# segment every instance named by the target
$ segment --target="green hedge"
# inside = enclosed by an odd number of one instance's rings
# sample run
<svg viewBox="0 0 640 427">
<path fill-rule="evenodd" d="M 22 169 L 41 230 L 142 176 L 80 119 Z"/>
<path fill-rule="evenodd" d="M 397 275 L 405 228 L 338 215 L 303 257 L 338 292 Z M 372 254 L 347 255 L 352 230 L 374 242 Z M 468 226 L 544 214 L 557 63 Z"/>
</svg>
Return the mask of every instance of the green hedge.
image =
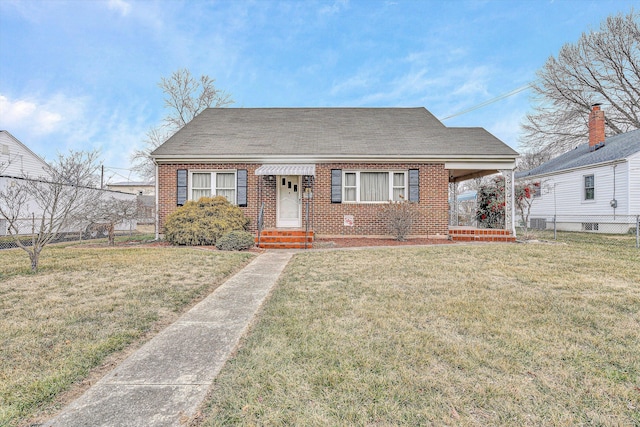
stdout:
<svg viewBox="0 0 640 427">
<path fill-rule="evenodd" d="M 254 235 L 248 232 L 239 230 L 235 230 L 225 234 L 218 239 L 216 243 L 216 247 L 220 250 L 231 251 L 245 250 L 250 248 L 255 245 L 255 239 Z"/>
<path fill-rule="evenodd" d="M 231 231 L 245 229 L 249 221 L 240 208 L 229 203 L 225 197 L 217 196 L 212 198 L 203 197 L 197 201 L 189 201 L 167 217 L 164 228 L 165 240 L 175 245 L 215 245 L 217 240 L 223 235 Z"/>
</svg>

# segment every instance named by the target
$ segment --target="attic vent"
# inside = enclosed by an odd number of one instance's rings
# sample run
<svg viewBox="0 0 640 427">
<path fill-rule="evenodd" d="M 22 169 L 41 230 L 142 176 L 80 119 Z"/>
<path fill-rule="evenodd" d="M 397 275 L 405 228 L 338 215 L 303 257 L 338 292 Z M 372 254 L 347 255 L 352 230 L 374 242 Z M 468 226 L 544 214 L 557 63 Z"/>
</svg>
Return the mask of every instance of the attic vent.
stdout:
<svg viewBox="0 0 640 427">
<path fill-rule="evenodd" d="M 9 145 L 5 144 L 0 144 L 1 154 L 5 155 L 9 155 L 10 154 L 9 149 Z"/>
</svg>

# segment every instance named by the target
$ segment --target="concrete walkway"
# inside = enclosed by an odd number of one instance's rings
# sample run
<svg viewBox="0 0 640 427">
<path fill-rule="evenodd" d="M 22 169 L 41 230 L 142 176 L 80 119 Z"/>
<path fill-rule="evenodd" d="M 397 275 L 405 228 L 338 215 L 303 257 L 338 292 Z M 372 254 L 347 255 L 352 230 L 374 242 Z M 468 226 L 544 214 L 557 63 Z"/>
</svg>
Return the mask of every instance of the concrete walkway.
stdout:
<svg viewBox="0 0 640 427">
<path fill-rule="evenodd" d="M 274 251 L 261 254 L 242 270 L 233 276 L 206 298 L 130 356 L 76 400 L 63 409 L 59 415 L 43 425 L 52 427 L 99 426 L 181 426 L 192 417 L 204 399 L 212 383 L 248 328 L 251 321 L 292 256 L 293 252 Z"/>
</svg>

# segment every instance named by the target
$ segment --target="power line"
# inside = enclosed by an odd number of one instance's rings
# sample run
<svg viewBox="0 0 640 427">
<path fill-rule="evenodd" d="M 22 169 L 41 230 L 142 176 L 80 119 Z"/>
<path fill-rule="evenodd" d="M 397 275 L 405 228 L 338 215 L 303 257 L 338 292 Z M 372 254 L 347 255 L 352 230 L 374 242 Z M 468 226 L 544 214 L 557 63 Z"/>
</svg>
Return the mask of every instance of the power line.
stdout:
<svg viewBox="0 0 640 427">
<path fill-rule="evenodd" d="M 440 119 L 438 120 L 442 121 L 465 114 L 470 112 L 481 108 L 506 98 L 514 95 L 528 89 L 534 84 L 529 82 L 528 84 L 515 89 L 507 93 L 503 94 L 491 99 L 476 105 Z"/>
</svg>

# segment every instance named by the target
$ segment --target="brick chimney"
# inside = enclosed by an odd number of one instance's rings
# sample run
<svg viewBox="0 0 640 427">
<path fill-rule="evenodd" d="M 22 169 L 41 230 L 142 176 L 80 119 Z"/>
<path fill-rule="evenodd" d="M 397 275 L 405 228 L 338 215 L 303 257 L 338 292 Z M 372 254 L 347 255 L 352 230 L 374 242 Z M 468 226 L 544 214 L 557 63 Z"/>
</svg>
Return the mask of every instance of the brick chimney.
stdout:
<svg viewBox="0 0 640 427">
<path fill-rule="evenodd" d="M 589 146 L 592 150 L 597 144 L 604 143 L 605 139 L 605 119 L 604 112 L 600 108 L 600 104 L 594 104 L 592 107 L 592 111 L 590 112 L 588 124 L 589 130 Z"/>
</svg>

